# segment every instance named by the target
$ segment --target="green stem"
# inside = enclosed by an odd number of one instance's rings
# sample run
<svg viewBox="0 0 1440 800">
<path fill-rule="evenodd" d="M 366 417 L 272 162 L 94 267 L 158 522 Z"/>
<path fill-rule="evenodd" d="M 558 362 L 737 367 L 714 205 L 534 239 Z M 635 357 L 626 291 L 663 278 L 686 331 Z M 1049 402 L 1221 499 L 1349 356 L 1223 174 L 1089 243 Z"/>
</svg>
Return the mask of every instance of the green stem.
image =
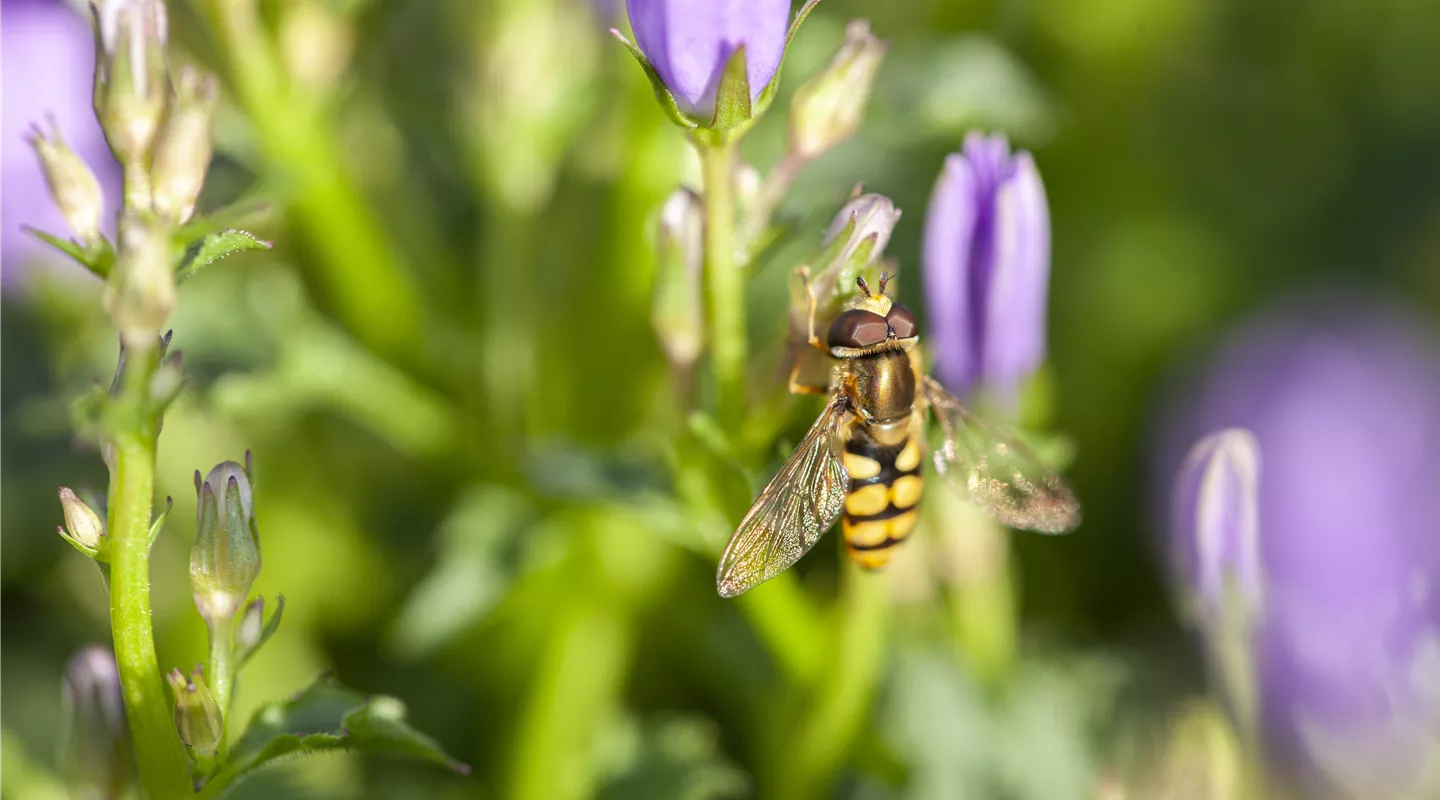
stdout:
<svg viewBox="0 0 1440 800">
<path fill-rule="evenodd" d="M 218 754 L 222 760 L 227 748 L 231 706 L 230 702 L 234 680 L 233 647 L 235 618 L 217 621 L 209 627 L 210 659 L 206 675 L 206 679 L 212 694 L 222 714 L 223 723 L 221 742 Z"/>
<path fill-rule="evenodd" d="M 154 419 L 147 414 L 145 392 L 158 360 L 157 350 L 131 352 L 127 355 L 122 394 L 114 407 L 116 418 L 112 433 L 115 450 L 111 505 L 107 531 L 111 571 L 111 621 L 116 659 L 141 781 L 150 800 L 190 796 L 189 764 L 173 725 L 172 710 L 163 687 L 154 644 L 150 606 L 149 539 L 155 479 L 156 433 Z"/>
<path fill-rule="evenodd" d="M 708 334 L 712 369 L 719 398 L 720 417 L 735 421 L 742 415 L 744 406 L 747 347 L 746 316 L 743 273 L 735 263 L 735 206 L 733 188 L 735 141 L 724 141 L 715 144 L 698 143 L 705 199 L 705 270 L 708 299 Z"/>
<path fill-rule="evenodd" d="M 777 750 L 778 761 L 769 767 L 772 789 L 766 796 L 801 799 L 831 795 L 833 777 L 852 746 L 867 717 L 881 665 L 885 641 L 888 588 L 886 573 L 867 573 L 847 560 L 843 568 L 842 594 L 837 612 L 834 648 L 819 681 L 813 684 L 809 704 L 786 746 Z"/>
</svg>

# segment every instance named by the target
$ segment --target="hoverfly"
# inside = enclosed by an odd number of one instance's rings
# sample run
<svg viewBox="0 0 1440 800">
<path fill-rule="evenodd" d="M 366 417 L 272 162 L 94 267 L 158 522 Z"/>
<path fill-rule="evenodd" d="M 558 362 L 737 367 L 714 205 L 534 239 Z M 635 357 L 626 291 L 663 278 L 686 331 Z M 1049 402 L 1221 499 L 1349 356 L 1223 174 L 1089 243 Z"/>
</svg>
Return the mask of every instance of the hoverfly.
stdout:
<svg viewBox="0 0 1440 800">
<path fill-rule="evenodd" d="M 791 392 L 829 395 L 825 409 L 742 519 L 724 551 L 716 574 L 720 596 L 734 597 L 781 573 L 802 557 L 840 516 L 847 555 L 864 569 L 884 567 L 914 527 L 924 485 L 921 473 L 927 415 L 934 411 L 944 442 L 932 455 L 938 474 L 982 509 L 1008 526 L 1053 534 L 1069 532 L 1080 520 L 1079 504 L 1070 488 L 1027 449 L 979 420 L 923 368 L 914 313 L 885 294 L 889 275 L 881 274 L 876 294 L 862 277 L 856 277 L 859 291 L 833 320 L 823 344 L 815 332 L 816 298 L 804 272 L 809 300 L 808 343 L 835 360 L 828 387 L 803 386 L 791 375 Z"/>
</svg>

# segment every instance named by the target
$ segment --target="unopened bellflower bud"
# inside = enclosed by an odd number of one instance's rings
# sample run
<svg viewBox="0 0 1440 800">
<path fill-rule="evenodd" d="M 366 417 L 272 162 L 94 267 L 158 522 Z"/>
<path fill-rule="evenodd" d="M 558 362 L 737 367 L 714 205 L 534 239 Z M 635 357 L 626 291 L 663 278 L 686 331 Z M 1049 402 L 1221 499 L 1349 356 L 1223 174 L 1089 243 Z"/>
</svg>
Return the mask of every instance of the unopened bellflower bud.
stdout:
<svg viewBox="0 0 1440 800">
<path fill-rule="evenodd" d="M 129 214 L 120 221 L 118 258 L 107 283 L 105 294 L 105 305 L 126 346 L 138 350 L 153 347 L 175 304 L 175 282 L 169 229 L 153 225 Z"/>
<path fill-rule="evenodd" d="M 165 53 L 168 37 L 168 22 L 163 0 L 99 0 L 92 8 L 96 21 L 99 55 L 96 60 L 95 107 L 107 140 L 117 159 L 124 164 L 144 163 L 151 151 L 170 91 Z"/>
<path fill-rule="evenodd" d="M 790 133 L 790 152 L 802 159 L 814 158 L 850 136 L 859 128 L 875 77 L 888 45 L 872 34 L 866 20 L 854 20 L 847 26 L 844 41 L 829 65 L 797 90 L 791 102 Z"/>
<path fill-rule="evenodd" d="M 65 525 L 59 529 L 60 535 L 83 553 L 95 557 L 103 545 L 103 537 L 105 533 L 105 524 L 101 517 L 78 497 L 70 488 L 62 487 L 58 492 L 65 519 Z"/>
<path fill-rule="evenodd" d="M 834 217 L 822 240 L 820 251 L 805 263 L 806 281 L 799 280 L 799 269 L 790 281 L 790 313 L 791 331 L 803 339 L 807 332 L 809 293 L 813 293 L 820 309 L 831 309 L 836 301 L 852 295 L 857 278 L 881 259 L 901 212 L 888 197 L 878 194 L 860 194 L 858 186 L 855 195 Z"/>
<path fill-rule="evenodd" d="M 872 193 L 861 195 L 847 203 L 834 218 L 827 230 L 822 243 L 827 249 L 837 242 L 844 242 L 837 259 L 842 262 L 856 261 L 860 266 L 868 266 L 882 256 L 895 226 L 902 213 L 887 196 Z"/>
<path fill-rule="evenodd" d="M 52 199 L 71 229 L 83 244 L 89 246 L 101 238 L 100 221 L 103 210 L 103 201 L 99 182 L 90 168 L 62 139 L 57 125 L 52 124 L 51 133 L 47 136 L 39 126 L 34 127 L 26 139 L 39 158 Z"/>
<path fill-rule="evenodd" d="M 70 796 L 79 800 L 101 800 L 119 796 L 131 771 L 131 756 L 124 704 L 116 661 L 110 650 L 98 645 L 89 645 L 76 652 L 66 666 L 64 678 L 65 733 L 62 748 L 62 769 Z"/>
<path fill-rule="evenodd" d="M 761 112 L 760 99 L 777 75 L 787 41 L 791 0 L 626 0 L 627 11 L 638 48 L 648 69 L 658 81 L 657 90 L 670 99 L 688 124 L 704 128 L 726 128 L 742 123 Z M 743 85 L 725 85 L 724 77 L 742 47 L 744 60 Z M 745 105 L 749 112 L 740 119 L 717 119 L 717 97 L 723 106 Z M 738 97 L 723 96 L 731 91 L 740 92 Z"/>
<path fill-rule="evenodd" d="M 261 555 L 257 529 L 254 517 L 251 483 L 247 468 L 228 460 L 214 467 L 202 483 L 198 471 L 196 475 L 198 496 L 198 533 L 191 555 L 191 582 L 197 609 L 211 626 L 231 620 L 244 603 L 261 567 Z"/>
<path fill-rule="evenodd" d="M 1251 619 L 1261 601 L 1261 577 L 1259 549 L 1259 510 L 1260 450 L 1254 437 L 1248 430 L 1232 428 L 1203 438 L 1190 450 L 1177 479 L 1171 501 L 1173 562 L 1180 573 L 1189 576 L 1195 611 L 1209 621 L 1219 621 L 1221 615 L 1233 611 Z"/>
<path fill-rule="evenodd" d="M 198 664 L 188 678 L 176 668 L 166 675 L 174 696 L 174 720 L 179 737 L 184 744 L 202 758 L 213 757 L 223 737 L 224 726 L 222 712 L 203 678 L 202 669 Z"/>
<path fill-rule="evenodd" d="M 211 123 L 218 97 L 218 83 L 214 77 L 187 67 L 180 72 L 175 88 L 175 95 L 169 107 L 156 144 L 152 169 L 152 201 L 155 212 L 175 224 L 185 222 L 191 215 L 202 187 L 212 154 Z"/>
<path fill-rule="evenodd" d="M 652 323 L 671 363 L 682 368 L 692 365 L 700 353 L 703 335 L 701 280 L 704 229 L 703 200 L 692 191 L 683 187 L 675 190 L 662 206 L 658 223 L 656 249 L 658 261 Z"/>
<path fill-rule="evenodd" d="M 961 397 L 971 395 L 981 383 L 1001 405 L 1014 406 L 1023 384 L 1044 359 L 1050 251 L 1050 227 L 1044 187 L 1031 155 L 1024 151 L 1012 152 L 1004 136 L 969 135 L 961 152 L 949 155 L 931 197 L 924 234 L 923 259 L 929 330 L 939 379 Z"/>
</svg>

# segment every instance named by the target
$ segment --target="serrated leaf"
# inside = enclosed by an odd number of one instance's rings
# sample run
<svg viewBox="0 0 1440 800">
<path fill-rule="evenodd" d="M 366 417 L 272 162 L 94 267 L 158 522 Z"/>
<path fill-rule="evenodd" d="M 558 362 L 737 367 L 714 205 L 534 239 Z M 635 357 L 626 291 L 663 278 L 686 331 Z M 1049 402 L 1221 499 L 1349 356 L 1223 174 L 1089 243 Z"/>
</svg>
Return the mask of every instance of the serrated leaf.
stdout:
<svg viewBox="0 0 1440 800">
<path fill-rule="evenodd" d="M 84 248 L 74 241 L 64 239 L 29 226 L 21 226 L 23 230 L 70 257 L 93 274 L 103 279 L 107 278 L 114 261 L 114 253 L 108 241 L 101 240 L 93 251 Z"/>
<path fill-rule="evenodd" d="M 270 209 L 270 202 L 256 200 L 242 200 L 205 215 L 191 219 L 176 231 L 176 239 L 181 242 L 192 242 L 209 234 L 232 228 L 236 228 L 244 224 L 254 224 L 256 219 Z"/>
<path fill-rule="evenodd" d="M 698 126 L 699 121 L 692 118 L 681 109 L 656 69 L 640 48 L 626 37 L 618 29 L 612 28 L 608 32 L 623 45 L 640 66 L 651 83 L 662 109 L 671 120 L 683 128 L 691 130 Z"/>
<path fill-rule="evenodd" d="M 278 629 L 285 605 L 285 596 L 281 594 L 276 597 L 276 608 L 264 625 L 258 640 L 240 656 L 239 664 L 242 668 L 253 655 L 259 651 Z"/>
<path fill-rule="evenodd" d="M 404 706 L 399 700 L 384 696 L 366 697 L 333 681 L 327 676 L 322 676 L 308 688 L 289 699 L 268 704 L 259 709 L 234 747 L 227 763 L 197 796 L 205 799 L 222 797 L 241 780 L 262 768 L 313 753 L 349 750 L 418 759 L 443 766 L 462 774 L 468 774 L 469 767 L 447 755 L 436 741 L 408 727 L 404 719 Z"/>
<path fill-rule="evenodd" d="M 716 91 L 715 110 L 709 127 L 718 131 L 729 131 L 747 124 L 753 118 L 745 48 L 743 44 L 732 54 L 723 71 Z"/>
<path fill-rule="evenodd" d="M 274 243 L 260 239 L 249 232 L 237 229 L 225 229 L 204 236 L 188 244 L 186 252 L 176 273 L 176 282 L 180 283 L 196 274 L 205 267 L 214 262 L 232 254 L 248 250 L 271 249 Z"/>
</svg>

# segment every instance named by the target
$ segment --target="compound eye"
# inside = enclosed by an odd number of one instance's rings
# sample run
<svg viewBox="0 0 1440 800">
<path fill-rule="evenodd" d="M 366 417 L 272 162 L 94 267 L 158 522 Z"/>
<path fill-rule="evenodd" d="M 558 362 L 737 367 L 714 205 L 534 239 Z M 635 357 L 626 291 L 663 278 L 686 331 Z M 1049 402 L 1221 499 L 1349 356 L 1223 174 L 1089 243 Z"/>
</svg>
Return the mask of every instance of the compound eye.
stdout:
<svg viewBox="0 0 1440 800">
<path fill-rule="evenodd" d="M 887 339 L 890 329 L 886 319 L 875 313 L 864 309 L 850 309 L 839 315 L 831 325 L 827 335 L 827 343 L 829 347 L 864 348 L 882 343 Z"/>
<path fill-rule="evenodd" d="M 917 335 L 918 327 L 913 313 L 906 307 L 897 303 L 893 305 L 886 318 L 890 328 L 898 339 L 908 339 Z"/>
</svg>

